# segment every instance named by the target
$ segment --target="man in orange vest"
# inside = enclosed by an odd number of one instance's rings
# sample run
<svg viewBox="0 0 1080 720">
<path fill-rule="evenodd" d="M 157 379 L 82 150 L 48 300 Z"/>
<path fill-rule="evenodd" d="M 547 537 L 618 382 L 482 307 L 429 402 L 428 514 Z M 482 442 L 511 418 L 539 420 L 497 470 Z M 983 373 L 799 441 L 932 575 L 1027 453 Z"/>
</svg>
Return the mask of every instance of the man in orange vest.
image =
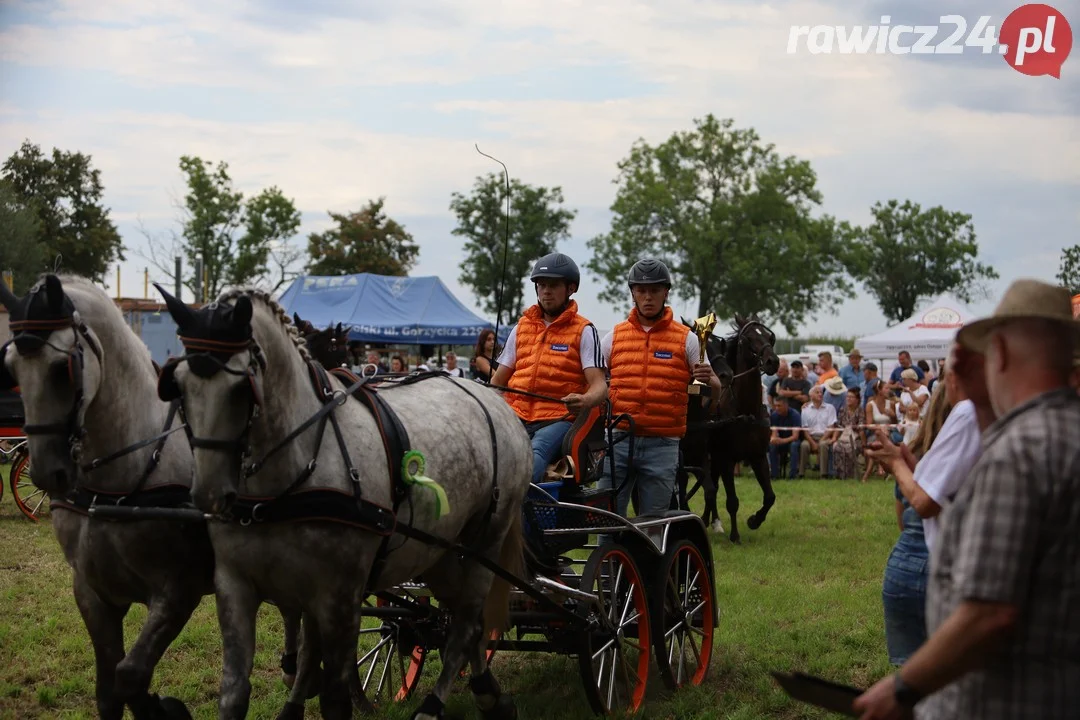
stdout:
<svg viewBox="0 0 1080 720">
<path fill-rule="evenodd" d="M 558 458 L 564 438 L 576 415 L 604 402 L 607 396 L 607 384 L 596 328 L 578 313 L 576 301 L 569 299 L 580 285 L 580 272 L 575 262 L 563 253 L 552 253 L 537 261 L 530 277 L 537 294 L 537 304 L 527 309 L 509 335 L 490 384 L 511 389 L 504 396 L 524 424 L 532 440 L 534 459 L 532 482 L 541 482 L 548 465 Z"/>
<path fill-rule="evenodd" d="M 624 437 L 614 445 L 615 482 L 620 489 L 616 502 L 616 511 L 625 517 L 634 485 L 638 488 L 640 515 L 660 514 L 668 510 L 675 490 L 680 441 L 687 427 L 688 384 L 694 379 L 711 386 L 711 403 L 714 407 L 721 390 L 720 382 L 709 363 L 700 363 L 699 339 L 689 328 L 673 319 L 673 311 L 665 305 L 671 286 L 671 274 L 663 262 L 652 258 L 639 261 L 629 271 L 628 281 L 634 304 L 627 320 L 618 325 L 601 340 L 602 353 L 610 369 L 610 388 L 613 415 L 629 414 L 634 422 L 633 459 L 629 455 L 629 441 Z M 604 474 L 600 487 L 611 487 L 610 471 Z"/>
</svg>

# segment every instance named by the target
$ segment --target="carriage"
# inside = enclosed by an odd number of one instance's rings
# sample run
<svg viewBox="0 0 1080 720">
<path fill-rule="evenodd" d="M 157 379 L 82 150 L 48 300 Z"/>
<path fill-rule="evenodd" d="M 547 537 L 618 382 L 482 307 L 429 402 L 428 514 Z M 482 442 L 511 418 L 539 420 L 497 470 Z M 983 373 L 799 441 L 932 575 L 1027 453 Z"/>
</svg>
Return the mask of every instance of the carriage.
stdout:
<svg viewBox="0 0 1080 720">
<path fill-rule="evenodd" d="M 661 516 L 626 519 L 613 512 L 618 486 L 612 465 L 604 463 L 618 442 L 633 443 L 633 420 L 628 416 L 613 416 L 609 401 L 577 418 L 564 438 L 559 460 L 547 468 L 545 480 L 531 486 L 523 504 L 529 578 L 507 577 L 513 584 L 508 632 L 493 634 L 488 641 L 488 654 L 511 652 L 545 652 L 577 657 L 587 700 L 596 714 L 639 710 L 654 666 L 668 691 L 702 683 L 708 673 L 718 615 L 711 548 L 703 519 L 685 510 L 673 510 Z M 422 583 L 408 583 L 366 599 L 359 646 L 360 681 L 368 700 L 381 704 L 409 699 L 419 685 L 427 657 L 445 643 L 449 622 Z M 328 369 L 342 365 L 338 357 L 346 344 L 341 325 L 319 330 L 293 315 L 315 357 Z M 704 471 L 681 464 L 678 473 L 704 477 Z M 380 375 L 381 382 L 389 385 L 420 373 L 407 376 Z M 610 488 L 597 488 L 606 466 L 610 473 Z M 348 386 L 357 376 L 334 369 Z M 686 509 L 685 482 L 675 504 Z M 722 373 L 732 375 L 724 363 Z"/>
<path fill-rule="evenodd" d="M 14 502 L 23 515 L 35 523 L 44 514 L 48 512 L 48 497 L 32 483 L 30 458 L 25 435 L 22 430 L 24 422 L 23 407 L 21 397 L 16 391 L 0 391 L 0 453 L 5 463 L 10 463 L 9 488 Z M 0 498 L 3 494 L 3 485 L 0 483 Z"/>
<path fill-rule="evenodd" d="M 633 442 L 632 432 L 616 439 L 617 427 L 630 422 L 628 417 L 612 417 L 607 406 L 579 416 L 563 440 L 563 458 L 548 468 L 548 480 L 532 486 L 523 506 L 531 579 L 513 578 L 509 632 L 491 636 L 487 652 L 547 652 L 577 657 L 586 697 L 595 714 L 633 712 L 641 708 L 654 666 L 668 691 L 702 683 L 709 670 L 718 615 L 711 548 L 702 518 L 685 510 L 672 510 L 660 516 L 626 519 L 614 513 L 614 490 L 595 488 L 616 442 Z M 359 667 L 365 694 L 376 703 L 408 699 L 419 684 L 425 659 L 445 641 L 446 619 L 434 606 L 423 585 L 411 583 L 370 597 L 361 634 Z"/>
</svg>

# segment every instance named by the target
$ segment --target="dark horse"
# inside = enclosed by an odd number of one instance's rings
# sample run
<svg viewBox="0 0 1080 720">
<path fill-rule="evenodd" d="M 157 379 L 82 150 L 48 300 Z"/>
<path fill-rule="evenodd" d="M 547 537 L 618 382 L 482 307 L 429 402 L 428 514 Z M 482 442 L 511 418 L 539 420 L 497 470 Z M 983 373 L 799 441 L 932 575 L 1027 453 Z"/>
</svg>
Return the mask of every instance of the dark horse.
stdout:
<svg viewBox="0 0 1080 720">
<path fill-rule="evenodd" d="M 687 429 L 680 446 L 681 459 L 677 484 L 680 506 L 687 510 L 689 501 L 700 489 L 704 491 L 705 508 L 702 517 L 705 524 L 717 532 L 723 532 L 717 508 L 717 487 L 711 473 L 710 442 L 712 419 L 709 409 L 712 398 L 706 395 L 688 395 Z M 734 374 L 724 354 L 706 346 L 707 358 L 722 386 L 729 387 Z M 693 328 L 692 323 L 682 318 L 683 325 Z M 694 481 L 689 489 L 691 474 Z"/>
<path fill-rule="evenodd" d="M 725 338 L 710 336 L 707 346 L 708 357 L 723 356 L 734 371 L 733 379 L 725 388 L 718 405 L 715 426 L 710 433 L 709 448 L 712 499 L 709 498 L 710 485 L 704 484 L 707 507 L 716 508 L 717 479 L 722 477 L 730 523 L 729 539 L 736 544 L 740 542 L 737 518 L 739 503 L 736 492 L 734 468 L 740 462 L 750 466 L 763 493 L 763 506 L 747 519 L 747 526 L 753 530 L 761 526 L 775 501 L 768 460 L 770 432 L 768 412 L 762 403 L 761 373 L 774 374 L 779 366 L 779 359 L 774 350 L 775 334 L 754 316 L 744 317 L 736 314 L 732 334 Z"/>
<path fill-rule="evenodd" d="M 315 360 L 328 369 L 349 365 L 348 342 L 348 332 L 340 322 L 333 326 L 320 330 L 308 321 L 301 319 L 295 312 L 293 316 L 294 322 L 305 341 L 309 352 Z"/>
</svg>

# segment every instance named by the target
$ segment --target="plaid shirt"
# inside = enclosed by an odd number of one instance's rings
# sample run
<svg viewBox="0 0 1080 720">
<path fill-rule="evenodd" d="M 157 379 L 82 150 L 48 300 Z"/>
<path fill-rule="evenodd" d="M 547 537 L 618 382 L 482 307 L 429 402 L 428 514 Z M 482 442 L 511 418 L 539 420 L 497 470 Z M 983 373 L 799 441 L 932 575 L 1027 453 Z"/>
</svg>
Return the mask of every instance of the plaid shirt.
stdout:
<svg viewBox="0 0 1080 720">
<path fill-rule="evenodd" d="M 927 601 L 928 631 L 933 632 L 967 599 L 1015 605 L 1021 610 L 1014 631 L 999 649 L 984 659 L 982 669 L 970 672 L 918 705 L 919 720 L 972 719 L 988 720 L 1034 718 L 1050 720 L 1080 717 L 1080 398 L 1074 390 L 1064 389 L 1043 394 L 1021 405 L 994 423 L 983 435 L 983 454 L 954 500 L 943 512 L 941 530 L 932 553 Z"/>
</svg>

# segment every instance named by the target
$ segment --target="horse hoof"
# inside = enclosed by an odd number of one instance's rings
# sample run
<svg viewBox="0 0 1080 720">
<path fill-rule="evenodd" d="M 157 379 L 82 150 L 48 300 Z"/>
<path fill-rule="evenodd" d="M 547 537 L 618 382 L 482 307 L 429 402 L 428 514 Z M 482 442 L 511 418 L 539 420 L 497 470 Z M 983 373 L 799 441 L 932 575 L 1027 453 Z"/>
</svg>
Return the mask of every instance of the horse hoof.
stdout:
<svg viewBox="0 0 1080 720">
<path fill-rule="evenodd" d="M 712 522 L 710 527 L 711 531 L 717 534 L 724 534 L 724 529 L 720 520 L 717 519 Z"/>
<path fill-rule="evenodd" d="M 281 677 L 284 685 L 290 690 L 294 687 L 296 676 L 295 674 L 289 674 L 283 672 Z"/>
<path fill-rule="evenodd" d="M 498 698 L 493 706 L 487 709 L 481 709 L 481 716 L 486 720 L 516 720 L 517 716 L 516 706 L 512 698 L 509 694 L 503 693 Z"/>
<path fill-rule="evenodd" d="M 739 533 L 733 533 L 729 536 L 730 542 L 737 545 L 741 545 L 741 539 Z"/>
<path fill-rule="evenodd" d="M 160 698 L 158 701 L 162 716 L 167 720 L 193 720 L 190 713 L 183 702 L 178 699 L 173 697 L 166 696 Z"/>
<path fill-rule="evenodd" d="M 747 525 L 751 530 L 755 530 L 759 528 L 762 523 L 762 519 L 761 519 L 755 514 L 750 516 L 747 520 Z"/>
<path fill-rule="evenodd" d="M 412 716 L 412 720 L 443 720 L 444 716 L 444 704 L 437 696 L 429 693 L 419 707 Z"/>
<path fill-rule="evenodd" d="M 290 702 L 286 702 L 276 720 L 303 720 L 305 711 L 304 705 Z"/>
</svg>

